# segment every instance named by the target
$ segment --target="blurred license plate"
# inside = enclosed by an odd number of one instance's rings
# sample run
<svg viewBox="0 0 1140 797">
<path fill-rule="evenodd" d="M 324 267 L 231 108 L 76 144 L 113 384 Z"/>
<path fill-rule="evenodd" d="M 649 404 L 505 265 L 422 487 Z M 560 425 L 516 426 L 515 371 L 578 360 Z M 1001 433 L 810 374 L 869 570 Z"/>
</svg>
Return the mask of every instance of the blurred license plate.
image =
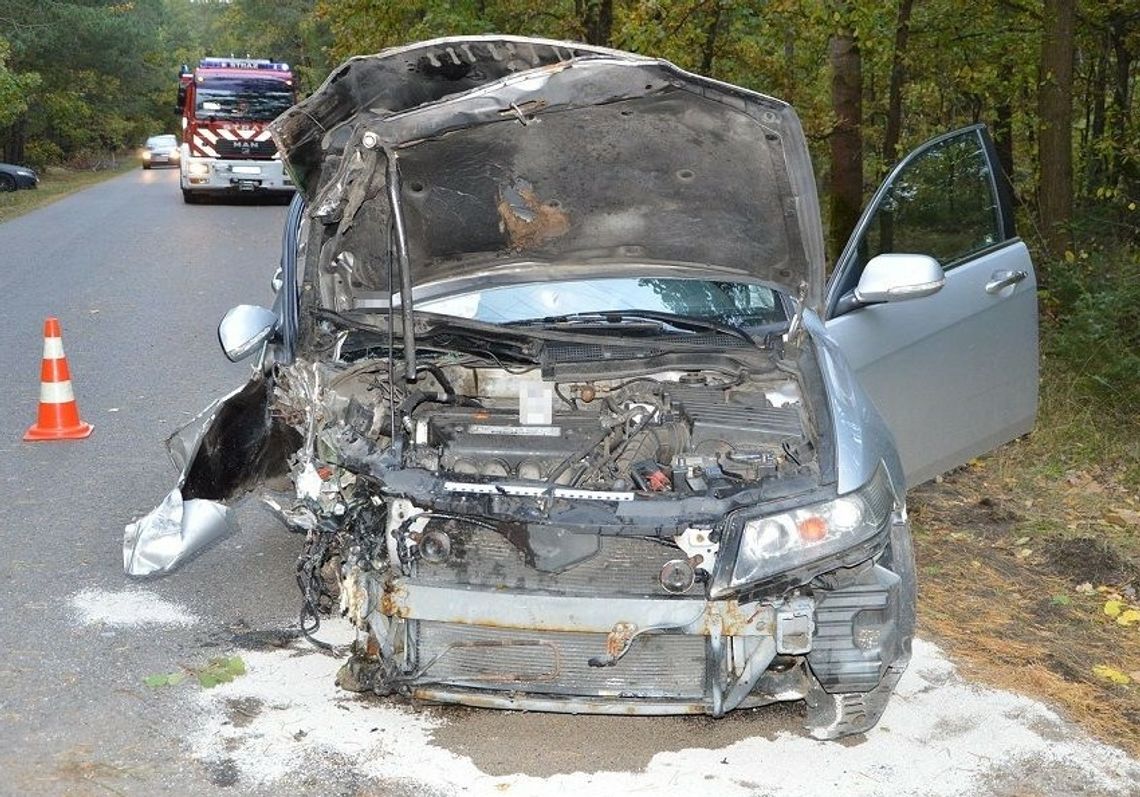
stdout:
<svg viewBox="0 0 1140 797">
<path fill-rule="evenodd" d="M 256 175 L 260 175 L 261 171 L 260 167 L 254 166 L 234 166 L 232 170 L 235 174 Z"/>
</svg>

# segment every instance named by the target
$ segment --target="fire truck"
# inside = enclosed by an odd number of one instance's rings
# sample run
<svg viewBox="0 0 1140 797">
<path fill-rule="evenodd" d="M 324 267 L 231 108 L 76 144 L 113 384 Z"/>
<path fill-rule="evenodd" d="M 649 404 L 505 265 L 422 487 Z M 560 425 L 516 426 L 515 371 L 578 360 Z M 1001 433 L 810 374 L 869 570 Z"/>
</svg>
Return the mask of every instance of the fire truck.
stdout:
<svg viewBox="0 0 1140 797">
<path fill-rule="evenodd" d="M 185 203 L 196 203 L 208 196 L 252 192 L 290 195 L 295 188 L 284 168 L 266 125 L 296 102 L 296 89 L 289 65 L 268 60 L 211 57 L 202 59 L 195 69 L 184 64 L 179 75 L 178 106 L 182 127 L 180 182 Z"/>
</svg>

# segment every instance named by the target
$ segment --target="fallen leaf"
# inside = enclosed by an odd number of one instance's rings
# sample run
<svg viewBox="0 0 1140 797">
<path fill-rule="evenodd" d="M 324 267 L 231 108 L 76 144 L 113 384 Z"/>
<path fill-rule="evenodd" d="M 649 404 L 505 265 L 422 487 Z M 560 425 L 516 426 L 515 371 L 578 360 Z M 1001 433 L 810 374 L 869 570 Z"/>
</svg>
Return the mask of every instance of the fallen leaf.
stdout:
<svg viewBox="0 0 1140 797">
<path fill-rule="evenodd" d="M 1016 540 L 1014 544 L 1017 546 L 1024 546 L 1032 539 L 1028 536 L 1023 536 Z"/>
<path fill-rule="evenodd" d="M 1056 594 L 1051 597 L 1051 602 L 1053 605 L 1066 606 L 1070 605 L 1072 601 L 1070 597 L 1064 594 Z"/>
<path fill-rule="evenodd" d="M 182 672 L 173 672 L 171 673 L 163 673 L 153 674 L 144 678 L 144 684 L 150 687 L 155 688 L 166 686 L 175 686 L 183 682 L 187 676 Z"/>
<path fill-rule="evenodd" d="M 211 659 L 207 666 L 197 672 L 197 677 L 200 685 L 204 688 L 209 688 L 232 681 L 237 677 L 246 673 L 244 662 L 238 655 L 234 657 L 224 657 Z"/>
<path fill-rule="evenodd" d="M 1130 608 L 1122 612 L 1116 619 L 1117 624 L 1125 627 L 1140 623 L 1140 610 Z"/>
<path fill-rule="evenodd" d="M 1088 582 L 1084 582 L 1076 587 L 1075 591 L 1080 594 L 1087 595 L 1095 594 L 1095 590 L 1092 585 L 1092 584 Z"/>
<path fill-rule="evenodd" d="M 1123 610 L 1123 603 L 1118 600 L 1107 600 L 1103 607 L 1104 614 L 1110 617 L 1117 617 L 1121 615 Z"/>
<path fill-rule="evenodd" d="M 1116 684 L 1123 685 L 1129 684 L 1132 680 L 1130 676 L 1112 667 L 1105 665 L 1097 665 L 1093 667 L 1093 672 L 1096 676 Z"/>
<path fill-rule="evenodd" d="M 1022 559 L 1026 558 L 1032 554 L 1032 549 L 1028 548 L 1022 548 L 1017 551 L 1015 555 L 1017 559 Z"/>
</svg>

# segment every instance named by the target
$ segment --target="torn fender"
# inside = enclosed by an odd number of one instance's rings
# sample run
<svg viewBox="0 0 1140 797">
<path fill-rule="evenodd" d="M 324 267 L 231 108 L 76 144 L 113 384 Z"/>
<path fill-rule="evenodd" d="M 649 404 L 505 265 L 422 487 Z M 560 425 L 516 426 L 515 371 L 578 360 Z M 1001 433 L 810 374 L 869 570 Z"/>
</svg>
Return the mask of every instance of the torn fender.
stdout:
<svg viewBox="0 0 1140 797">
<path fill-rule="evenodd" d="M 168 572 L 228 534 L 233 528 L 230 507 L 226 503 L 254 488 L 268 477 L 287 473 L 287 458 L 300 446 L 300 435 L 270 415 L 271 377 L 258 373 L 243 387 L 214 402 L 188 424 L 176 431 L 166 442 L 172 458 L 181 471 L 177 485 L 154 510 L 124 528 L 124 571 L 131 576 L 161 575 Z"/>
</svg>

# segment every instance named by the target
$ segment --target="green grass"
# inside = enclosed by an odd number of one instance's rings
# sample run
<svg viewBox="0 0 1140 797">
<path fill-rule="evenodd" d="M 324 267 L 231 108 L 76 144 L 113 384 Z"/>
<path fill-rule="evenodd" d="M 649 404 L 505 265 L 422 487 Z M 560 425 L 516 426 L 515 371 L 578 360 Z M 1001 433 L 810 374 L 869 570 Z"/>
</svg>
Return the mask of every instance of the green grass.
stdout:
<svg viewBox="0 0 1140 797">
<path fill-rule="evenodd" d="M 42 173 L 39 187 L 34 190 L 20 190 L 13 192 L 0 193 L 0 223 L 5 222 L 55 201 L 70 194 L 138 167 L 138 162 L 132 158 L 124 158 L 114 167 L 98 170 L 74 170 L 61 167 L 52 167 Z"/>
</svg>

